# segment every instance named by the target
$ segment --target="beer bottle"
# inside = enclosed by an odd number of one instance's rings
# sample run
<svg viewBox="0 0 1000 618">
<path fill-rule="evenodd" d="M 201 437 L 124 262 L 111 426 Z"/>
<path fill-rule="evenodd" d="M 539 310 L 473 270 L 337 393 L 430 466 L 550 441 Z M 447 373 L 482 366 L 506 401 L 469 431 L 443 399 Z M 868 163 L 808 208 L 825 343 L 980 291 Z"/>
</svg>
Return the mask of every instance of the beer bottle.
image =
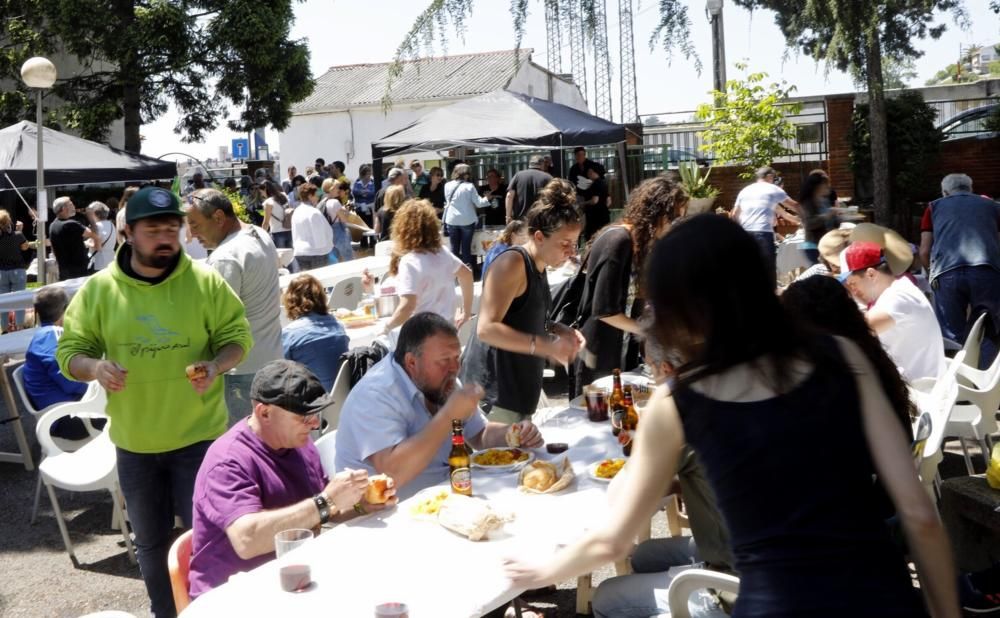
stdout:
<svg viewBox="0 0 1000 618">
<path fill-rule="evenodd" d="M 463 430 L 463 420 L 452 420 L 452 448 L 448 460 L 450 471 L 451 488 L 453 493 L 472 496 L 472 482 L 470 461 L 470 456 L 465 446 Z"/>
<path fill-rule="evenodd" d="M 608 408 L 610 413 L 612 426 L 612 432 L 614 436 L 618 436 L 621 429 L 622 415 L 624 411 L 624 398 L 621 380 L 620 369 L 614 369 L 613 374 L 613 389 L 608 401 Z"/>
<path fill-rule="evenodd" d="M 623 445 L 623 452 L 626 457 L 630 456 L 634 434 L 637 427 L 639 418 L 634 405 L 631 385 L 624 386 L 624 410 L 621 421 L 622 433 L 621 438 Z"/>
</svg>

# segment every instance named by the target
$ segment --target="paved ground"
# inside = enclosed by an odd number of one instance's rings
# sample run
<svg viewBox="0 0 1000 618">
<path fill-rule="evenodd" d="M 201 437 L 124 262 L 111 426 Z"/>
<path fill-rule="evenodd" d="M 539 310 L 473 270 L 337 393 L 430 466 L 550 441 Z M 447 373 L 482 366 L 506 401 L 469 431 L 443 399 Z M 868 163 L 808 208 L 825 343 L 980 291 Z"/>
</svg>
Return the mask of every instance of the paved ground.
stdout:
<svg viewBox="0 0 1000 618">
<path fill-rule="evenodd" d="M 0 463 L 0 574 L 0 615 L 6 618 L 75 617 L 94 611 L 113 609 L 127 611 L 141 617 L 146 616 L 146 594 L 136 566 L 129 563 L 120 534 L 110 528 L 111 502 L 107 493 L 72 494 L 67 492 L 57 492 L 81 567 L 74 568 L 64 548 L 48 499 L 43 491 L 37 522 L 29 526 L 29 521 L 36 476 L 13 464 Z M 549 615 L 571 616 L 575 614 L 575 580 L 560 584 L 556 593 L 531 599 L 532 604 L 549 610 Z M 546 387 L 554 406 L 565 402 L 565 386 L 555 381 Z M 10 429 L 0 424 L 0 451 L 17 450 Z M 947 476 L 965 473 L 960 458 L 952 454 L 946 461 Z M 664 517 L 660 513 L 654 521 L 653 536 L 666 536 Z M 34 445 L 34 420 L 29 416 L 23 420 L 30 442 Z M 610 567 L 595 574 L 594 585 L 613 574 Z"/>
</svg>

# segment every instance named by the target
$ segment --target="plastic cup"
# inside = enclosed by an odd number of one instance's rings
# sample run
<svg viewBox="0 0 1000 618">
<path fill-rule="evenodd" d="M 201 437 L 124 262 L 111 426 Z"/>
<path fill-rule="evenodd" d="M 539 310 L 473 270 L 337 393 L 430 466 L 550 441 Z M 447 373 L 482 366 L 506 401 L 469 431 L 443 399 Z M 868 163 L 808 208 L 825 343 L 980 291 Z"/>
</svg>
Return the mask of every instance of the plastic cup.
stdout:
<svg viewBox="0 0 1000 618">
<path fill-rule="evenodd" d="M 303 545 L 314 537 L 311 530 L 305 529 L 291 529 L 277 533 L 274 540 L 276 557 L 280 558 L 295 549 Z"/>
<path fill-rule="evenodd" d="M 377 605 L 374 614 L 375 618 L 407 618 L 409 617 L 407 604 L 395 602 L 390 602 Z"/>
<path fill-rule="evenodd" d="M 602 422 L 608 420 L 608 407 L 607 402 L 608 398 L 608 394 L 605 389 L 588 386 L 584 388 L 584 393 L 588 415 L 588 419 L 593 422 Z"/>
</svg>

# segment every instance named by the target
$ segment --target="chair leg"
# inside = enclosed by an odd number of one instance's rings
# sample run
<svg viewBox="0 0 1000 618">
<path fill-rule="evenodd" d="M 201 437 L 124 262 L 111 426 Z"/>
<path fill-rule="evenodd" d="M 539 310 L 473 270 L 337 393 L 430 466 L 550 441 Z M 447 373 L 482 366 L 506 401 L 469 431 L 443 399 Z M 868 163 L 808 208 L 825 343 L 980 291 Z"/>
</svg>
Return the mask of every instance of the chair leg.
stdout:
<svg viewBox="0 0 1000 618">
<path fill-rule="evenodd" d="M 61 535 L 62 535 L 65 547 L 75 568 L 79 568 L 79 563 L 75 555 L 63 515 L 59 506 L 55 492 L 52 486 L 47 483 L 45 483 Z"/>
<path fill-rule="evenodd" d="M 982 456 L 984 460 L 986 470 L 989 470 L 990 464 L 991 455 L 991 451 L 990 442 L 988 437 L 984 437 L 979 440 L 982 452 Z"/>
<path fill-rule="evenodd" d="M 13 420 L 12 424 L 17 444 L 22 457 L 22 461 L 25 468 L 28 472 L 34 470 L 34 465 L 30 449 L 25 435 L 20 416 Z M 12 408 L 16 413 L 16 408 Z"/>
<path fill-rule="evenodd" d="M 672 496 L 668 503 L 666 508 L 667 526 L 671 537 L 678 537 L 682 535 L 681 517 L 680 517 L 678 501 L 676 496 Z"/>
<path fill-rule="evenodd" d="M 588 615 L 592 613 L 591 605 L 593 593 L 592 586 L 592 576 L 590 573 L 578 577 L 577 582 L 576 609 L 576 614 L 581 614 Z"/>
<path fill-rule="evenodd" d="M 114 508 L 114 512 L 117 516 L 118 521 L 121 522 L 121 530 L 125 543 L 129 559 L 132 564 L 136 564 L 137 562 L 130 534 L 127 525 L 125 525 L 126 518 L 122 499 L 116 485 L 111 491 Z"/>
<path fill-rule="evenodd" d="M 959 440 L 963 453 L 968 475 L 971 476 L 975 474 L 974 469 L 971 462 L 971 458 L 968 451 L 968 448 L 965 442 L 964 438 L 959 438 Z"/>
<path fill-rule="evenodd" d="M 40 495 L 41 491 L 42 483 L 41 473 L 39 472 L 36 484 L 36 488 L 34 498 L 30 524 L 34 524 L 36 520 L 40 499 Z"/>
</svg>

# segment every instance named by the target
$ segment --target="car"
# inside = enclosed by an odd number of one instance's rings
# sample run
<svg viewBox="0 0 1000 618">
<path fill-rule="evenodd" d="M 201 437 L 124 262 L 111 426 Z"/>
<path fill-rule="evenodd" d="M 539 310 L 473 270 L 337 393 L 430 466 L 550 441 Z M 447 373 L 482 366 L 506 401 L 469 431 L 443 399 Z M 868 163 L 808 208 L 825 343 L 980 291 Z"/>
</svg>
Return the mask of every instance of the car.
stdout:
<svg viewBox="0 0 1000 618">
<path fill-rule="evenodd" d="M 987 119 L 991 116 L 1000 113 L 1000 104 L 993 104 L 964 111 L 938 124 L 938 128 L 943 134 L 943 141 L 949 141 L 966 138 L 975 137 L 981 138 L 995 136 L 997 132 L 988 130 L 986 126 Z"/>
</svg>

